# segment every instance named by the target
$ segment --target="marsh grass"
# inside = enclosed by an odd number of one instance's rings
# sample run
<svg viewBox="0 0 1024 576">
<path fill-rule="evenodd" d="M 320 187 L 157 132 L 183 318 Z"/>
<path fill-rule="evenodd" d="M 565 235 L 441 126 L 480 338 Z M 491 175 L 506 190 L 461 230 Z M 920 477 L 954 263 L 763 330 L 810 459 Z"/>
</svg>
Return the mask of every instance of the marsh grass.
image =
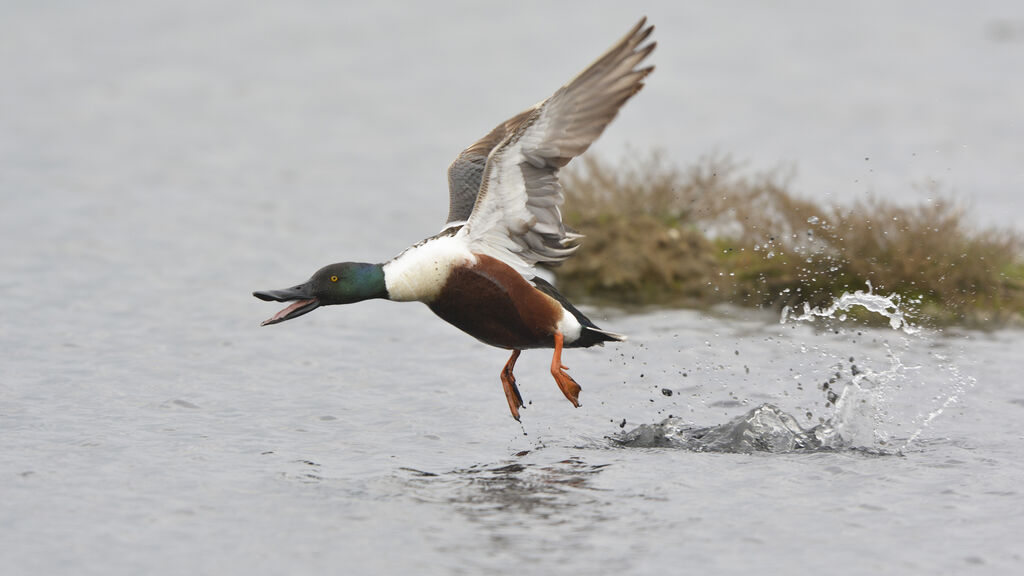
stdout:
<svg viewBox="0 0 1024 576">
<path fill-rule="evenodd" d="M 1024 312 L 1024 263 L 1021 237 L 1011 231 L 970 228 L 963 208 L 944 199 L 908 206 L 874 198 L 848 206 L 825 205 L 795 196 L 787 188 L 787 178 L 778 173 L 743 176 L 741 167 L 726 158 L 706 158 L 684 172 L 669 164 L 658 154 L 615 167 L 589 157 L 562 177 L 567 196 L 564 221 L 587 236 L 578 254 L 554 270 L 561 289 L 574 299 L 625 306 L 707 306 L 720 303 L 779 308 L 785 305 L 825 306 L 842 293 L 868 289 L 868 283 L 880 294 L 898 294 L 902 307 L 920 322 L 981 326 L 1020 321 Z"/>
</svg>

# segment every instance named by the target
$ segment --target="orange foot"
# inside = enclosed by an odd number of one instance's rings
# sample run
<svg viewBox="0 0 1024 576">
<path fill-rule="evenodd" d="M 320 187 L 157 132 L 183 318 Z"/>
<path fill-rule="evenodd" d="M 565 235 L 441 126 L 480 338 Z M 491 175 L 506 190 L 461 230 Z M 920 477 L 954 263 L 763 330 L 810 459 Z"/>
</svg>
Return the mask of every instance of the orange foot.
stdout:
<svg viewBox="0 0 1024 576">
<path fill-rule="evenodd" d="M 520 350 L 513 350 L 511 357 L 507 362 L 501 373 L 501 379 L 510 410 L 512 415 L 515 420 L 520 421 L 518 408 L 525 406 L 517 386 L 513 371 L 515 363 L 521 352 Z"/>
<path fill-rule="evenodd" d="M 568 400 L 576 407 L 580 406 L 578 399 L 581 388 L 566 371 L 568 368 L 561 363 L 561 355 L 563 344 L 563 336 L 561 332 L 554 332 L 555 347 L 551 367 L 551 373 L 560 389 Z"/>
</svg>

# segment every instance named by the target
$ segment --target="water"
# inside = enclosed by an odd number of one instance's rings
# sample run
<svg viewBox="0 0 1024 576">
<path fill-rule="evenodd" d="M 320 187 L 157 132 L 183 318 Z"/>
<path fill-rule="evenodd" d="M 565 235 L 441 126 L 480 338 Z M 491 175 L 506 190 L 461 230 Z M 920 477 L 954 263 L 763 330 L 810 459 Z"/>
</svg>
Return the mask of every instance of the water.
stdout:
<svg viewBox="0 0 1024 576">
<path fill-rule="evenodd" d="M 483 5 L 426 7 L 210 3 L 57 3 L 3 4 L 0 25 L 0 288 L 5 320 L 0 327 L 0 564 L 11 574 L 540 573 L 735 573 L 746 570 L 906 573 L 1017 573 L 1022 563 L 1021 433 L 1020 331 L 974 332 L 869 328 L 841 318 L 841 310 L 764 315 L 737 312 L 587 310 L 601 326 L 631 335 L 627 344 L 567 353 L 564 359 L 583 388 L 580 410 L 570 407 L 549 377 L 545 352 L 524 352 L 516 372 L 527 403 L 521 426 L 510 419 L 497 375 L 507 355 L 464 336 L 419 305 L 378 302 L 322 310 L 281 326 L 258 327 L 275 309 L 248 294 L 303 279 L 327 261 L 385 259 L 437 229 L 444 216 L 444 169 L 455 153 L 501 118 L 546 95 L 646 11 L 658 26 L 657 73 L 596 148 L 604 154 L 661 146 L 682 162 L 718 147 L 760 166 L 798 159 L 798 188 L 832 198 L 902 190 L 931 175 L 976 202 L 980 220 L 1018 222 L 1021 78 L 1017 4 L 828 7 L 827 13 L 782 5 L 763 8 L 562 4 L 509 8 L 498 18 Z M 714 446 L 623 447 L 622 436 L 667 423 L 679 434 L 719 440 Z M 500 34 L 508 35 L 500 55 L 464 49 Z M 865 289 L 855 300 L 883 305 L 887 295 Z M 481 78 L 471 91 L 453 78 Z"/>
</svg>

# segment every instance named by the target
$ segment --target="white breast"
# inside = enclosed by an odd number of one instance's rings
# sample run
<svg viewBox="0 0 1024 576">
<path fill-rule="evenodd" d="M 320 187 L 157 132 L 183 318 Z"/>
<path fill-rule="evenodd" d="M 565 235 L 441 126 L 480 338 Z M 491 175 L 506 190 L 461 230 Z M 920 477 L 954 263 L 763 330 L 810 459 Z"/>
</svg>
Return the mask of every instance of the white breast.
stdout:
<svg viewBox="0 0 1024 576">
<path fill-rule="evenodd" d="M 443 236 L 410 248 L 383 266 L 389 299 L 396 301 L 415 301 L 430 302 L 437 297 L 444 285 L 452 269 L 457 266 L 475 264 L 476 258 L 461 239 L 453 236 Z"/>
</svg>

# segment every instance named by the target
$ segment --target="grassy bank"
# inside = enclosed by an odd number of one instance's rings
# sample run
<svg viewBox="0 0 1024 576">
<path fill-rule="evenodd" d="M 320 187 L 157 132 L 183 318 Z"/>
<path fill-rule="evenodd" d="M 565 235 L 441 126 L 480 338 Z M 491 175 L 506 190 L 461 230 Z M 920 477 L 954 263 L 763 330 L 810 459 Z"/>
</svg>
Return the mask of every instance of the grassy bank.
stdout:
<svg viewBox="0 0 1024 576">
<path fill-rule="evenodd" d="M 747 175 L 728 159 L 708 159 L 682 171 L 655 154 L 645 159 L 615 166 L 590 158 L 562 176 L 567 198 L 563 213 L 566 223 L 587 236 L 577 255 L 554 270 L 561 290 L 576 300 L 624 306 L 707 306 L 719 303 L 778 308 L 806 303 L 821 307 L 846 291 L 865 290 L 869 281 L 879 294 L 900 294 L 903 307 L 917 322 L 985 326 L 1020 322 L 1024 314 L 1024 244 L 1019 234 L 1002 230 L 970 228 L 960 206 L 940 200 L 911 206 L 875 199 L 848 205 L 826 205 L 795 196 L 787 190 L 785 178 L 773 174 Z"/>
</svg>

